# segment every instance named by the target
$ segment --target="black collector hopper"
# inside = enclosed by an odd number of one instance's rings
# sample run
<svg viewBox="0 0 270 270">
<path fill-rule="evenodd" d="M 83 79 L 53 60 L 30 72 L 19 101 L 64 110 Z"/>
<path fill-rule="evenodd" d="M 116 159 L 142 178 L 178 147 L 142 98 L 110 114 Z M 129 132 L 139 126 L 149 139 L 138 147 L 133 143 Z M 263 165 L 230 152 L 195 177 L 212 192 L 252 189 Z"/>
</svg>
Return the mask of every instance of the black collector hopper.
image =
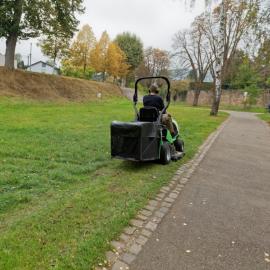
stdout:
<svg viewBox="0 0 270 270">
<path fill-rule="evenodd" d="M 111 153 L 112 157 L 114 157 L 128 160 L 139 161 L 155 160 L 159 158 L 159 152 L 161 136 L 161 126 L 156 123 L 146 122 L 125 122 L 113 121 L 111 125 Z"/>
</svg>

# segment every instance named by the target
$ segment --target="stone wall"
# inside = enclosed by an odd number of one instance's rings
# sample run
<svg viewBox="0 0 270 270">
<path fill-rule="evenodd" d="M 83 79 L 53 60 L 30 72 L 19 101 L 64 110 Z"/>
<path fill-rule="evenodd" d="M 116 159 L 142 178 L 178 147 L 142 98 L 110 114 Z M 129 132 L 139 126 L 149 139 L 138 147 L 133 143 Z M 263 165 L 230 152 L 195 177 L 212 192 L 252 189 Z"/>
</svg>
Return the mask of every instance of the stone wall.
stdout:
<svg viewBox="0 0 270 270">
<path fill-rule="evenodd" d="M 238 90 L 223 90 L 221 100 L 221 105 L 242 105 L 243 103 L 244 97 L 243 92 L 242 92 Z M 197 105 L 211 105 L 213 97 L 213 91 L 201 91 L 199 99 L 199 104 Z M 264 91 L 262 95 L 258 98 L 257 106 L 261 106 L 265 107 L 270 101 L 270 91 Z M 193 103 L 194 95 L 194 91 L 190 90 L 192 91 L 188 91 L 186 101 L 189 105 Z"/>
</svg>

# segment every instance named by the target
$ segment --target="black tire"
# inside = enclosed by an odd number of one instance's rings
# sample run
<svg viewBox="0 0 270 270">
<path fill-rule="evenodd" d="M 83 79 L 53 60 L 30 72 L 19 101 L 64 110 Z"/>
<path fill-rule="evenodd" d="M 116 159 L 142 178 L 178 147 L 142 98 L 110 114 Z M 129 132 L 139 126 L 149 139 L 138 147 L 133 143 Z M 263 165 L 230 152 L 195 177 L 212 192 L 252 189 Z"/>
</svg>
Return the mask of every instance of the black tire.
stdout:
<svg viewBox="0 0 270 270">
<path fill-rule="evenodd" d="M 174 141 L 175 150 L 178 152 L 184 152 L 184 141 L 180 140 L 181 139 L 176 139 L 175 143 Z"/>
<path fill-rule="evenodd" d="M 165 165 L 170 163 L 171 159 L 171 151 L 170 146 L 168 142 L 163 142 L 162 146 L 161 144 L 160 156 L 160 160 L 161 164 Z"/>
</svg>

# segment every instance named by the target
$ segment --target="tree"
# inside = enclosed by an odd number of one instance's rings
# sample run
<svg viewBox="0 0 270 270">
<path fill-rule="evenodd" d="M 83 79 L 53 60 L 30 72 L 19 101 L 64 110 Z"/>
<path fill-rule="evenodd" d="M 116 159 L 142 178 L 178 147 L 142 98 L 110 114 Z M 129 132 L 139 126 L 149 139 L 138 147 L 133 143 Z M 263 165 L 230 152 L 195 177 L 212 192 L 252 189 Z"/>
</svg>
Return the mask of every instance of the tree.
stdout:
<svg viewBox="0 0 270 270">
<path fill-rule="evenodd" d="M 150 47 L 145 50 L 144 55 L 144 64 L 146 67 L 148 71 L 150 76 L 156 76 L 167 75 L 168 70 L 170 62 L 169 55 L 167 51 L 156 48 L 155 48 Z"/>
<path fill-rule="evenodd" d="M 256 21 L 259 8 L 259 0 L 252 0 L 246 1 L 242 0 L 238 1 L 232 0 L 222 0 L 222 3 L 213 11 L 212 23 L 209 19 L 208 29 L 206 31 L 211 45 L 212 51 L 215 56 L 215 69 L 212 69 L 212 72 L 215 85 L 215 95 L 212 106 L 211 115 L 217 115 L 221 98 L 222 84 L 227 70 L 230 66 L 231 62 L 244 35 L 247 32 L 253 27 Z M 218 36 L 215 30 L 217 24 L 219 27 Z"/>
<path fill-rule="evenodd" d="M 127 58 L 127 62 L 130 66 L 130 70 L 134 71 L 140 64 L 143 60 L 143 46 L 142 42 L 139 37 L 138 37 L 134 34 L 132 34 L 128 32 L 125 32 L 116 36 L 115 42 L 121 49 L 125 54 Z"/>
<path fill-rule="evenodd" d="M 221 87 L 222 83 L 221 79 L 221 72 L 223 63 L 222 63 L 224 56 L 224 52 L 225 26 L 226 22 L 225 1 L 227 0 L 221 0 L 220 9 L 218 20 L 219 24 L 218 31 L 215 33 L 216 35 L 217 46 L 215 48 L 215 57 L 216 55 L 215 64 L 215 69 L 213 63 L 212 68 L 212 74 L 214 79 L 215 85 L 215 93 L 211 110 L 210 115 L 217 115 L 218 113 L 219 106 L 221 95 Z M 211 1 L 213 0 L 205 0 L 205 6 L 210 5 Z M 196 0 L 189 0 L 191 6 L 194 6 Z"/>
<path fill-rule="evenodd" d="M 259 95 L 260 91 L 259 87 L 258 86 L 259 80 L 259 76 L 255 69 L 254 64 L 248 57 L 245 57 L 244 61 L 243 62 L 239 67 L 238 73 L 236 75 L 232 83 L 233 83 L 234 87 L 240 89 L 248 94 L 245 98 L 244 101 L 244 106 L 248 105 L 251 106 L 257 103 L 257 99 Z"/>
<path fill-rule="evenodd" d="M 221 97 L 223 74 L 228 67 L 232 58 L 243 35 L 255 24 L 258 12 L 260 1 L 258 0 L 241 0 L 237 1 L 231 0 L 221 0 L 220 5 L 215 10 L 212 18 L 209 18 L 209 26 L 213 25 L 207 31 L 213 53 L 215 57 L 215 63 L 211 68 L 213 78 L 215 87 L 215 93 L 210 115 L 217 115 Z M 190 0 L 190 4 L 194 4 L 195 0 Z M 213 1 L 209 0 L 205 3 L 208 4 Z"/>
<path fill-rule="evenodd" d="M 230 64 L 229 66 L 224 73 L 223 82 L 223 87 L 230 88 L 234 87 L 234 83 L 233 83 L 236 79 L 239 73 L 239 69 L 241 65 L 242 65 L 246 58 L 248 58 L 248 54 L 244 51 L 241 49 L 237 49 L 235 53 L 230 62 Z"/>
<path fill-rule="evenodd" d="M 106 74 L 107 60 L 107 51 L 110 43 L 110 39 L 108 33 L 105 31 L 104 30 L 100 39 L 96 44 L 92 51 L 90 52 L 90 56 L 91 66 L 95 69 L 97 73 L 101 72 L 103 75 L 103 80 L 105 81 Z"/>
<path fill-rule="evenodd" d="M 71 46 L 69 50 L 69 52 L 68 57 L 71 65 L 75 67 L 81 68 L 85 74 L 87 68 L 91 67 L 90 61 L 91 63 L 90 56 L 91 50 L 93 49 L 96 43 L 96 39 L 93 32 L 91 27 L 88 25 L 84 25 L 80 31 L 79 32 L 76 39 Z"/>
<path fill-rule="evenodd" d="M 190 81 L 188 80 L 179 80 L 177 81 L 172 81 L 171 86 L 171 91 L 174 102 L 175 101 L 179 98 L 181 98 L 183 101 L 186 98 L 188 90 L 189 90 L 190 86 Z"/>
<path fill-rule="evenodd" d="M 53 61 L 53 65 L 55 66 L 56 64 L 56 60 L 60 59 L 64 57 L 68 54 L 68 51 L 71 40 L 71 36 L 68 36 L 61 33 L 54 32 L 49 34 L 48 34 L 42 38 L 38 44 L 41 48 L 42 53 L 47 56 Z"/>
<path fill-rule="evenodd" d="M 181 67 L 188 70 L 192 69 L 192 76 L 195 82 L 196 88 L 193 102 L 193 106 L 197 106 L 198 104 L 200 92 L 200 85 L 202 85 L 209 70 L 211 65 L 213 64 L 213 59 L 208 41 L 203 28 L 204 21 L 204 17 L 200 15 L 194 22 L 190 31 L 181 31 L 176 34 L 174 38 L 174 42 L 173 46 L 175 50 L 175 56 L 179 58 Z"/>
<path fill-rule="evenodd" d="M 266 85 L 268 80 L 270 77 L 270 39 L 265 39 L 261 45 L 261 46 L 255 59 L 255 66 L 260 76 L 261 80 L 261 82 L 264 84 L 262 85 Z"/>
<path fill-rule="evenodd" d="M 170 59 L 169 54 L 167 51 L 156 48 L 148 47 L 144 52 L 144 60 L 141 64 L 136 70 L 135 72 L 136 76 L 140 77 L 151 76 L 167 76 L 168 74 L 168 70 L 170 63 Z M 151 85 L 152 81 L 153 80 L 147 80 L 145 83 L 149 86 Z M 158 84 L 162 82 L 162 80 L 158 80 L 157 82 Z"/>
<path fill-rule="evenodd" d="M 106 59 L 107 63 L 106 67 L 106 71 L 107 73 L 114 77 L 114 81 L 117 77 L 121 77 L 121 78 L 127 74 L 128 72 L 129 66 L 126 62 L 126 56 L 125 54 L 119 47 L 116 43 L 112 42 L 113 43 L 110 43 L 107 51 L 107 55 Z"/>
<path fill-rule="evenodd" d="M 61 33 L 72 35 L 78 25 L 78 21 L 75 16 L 77 12 L 84 12 L 82 5 L 83 0 L 61 0 L 57 1 L 53 0 L 42 1 L 34 0 L 30 1 L 24 0 L 2 0 L 0 6 L 0 37 L 6 39 L 5 67 L 14 68 L 14 58 L 16 45 L 18 40 L 38 37 L 41 33 L 45 34 L 51 31 L 52 26 L 57 25 L 60 30 L 61 28 Z"/>
</svg>

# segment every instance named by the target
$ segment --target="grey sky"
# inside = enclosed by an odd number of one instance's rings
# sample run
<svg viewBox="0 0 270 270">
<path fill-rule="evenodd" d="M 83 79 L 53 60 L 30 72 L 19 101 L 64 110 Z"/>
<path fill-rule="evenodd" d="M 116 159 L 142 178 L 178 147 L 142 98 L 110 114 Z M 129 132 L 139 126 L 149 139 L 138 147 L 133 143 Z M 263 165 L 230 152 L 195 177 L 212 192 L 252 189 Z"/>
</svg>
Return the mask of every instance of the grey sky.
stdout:
<svg viewBox="0 0 270 270">
<path fill-rule="evenodd" d="M 145 46 L 151 46 L 163 49 L 170 50 L 174 33 L 181 29 L 186 28 L 190 25 L 195 16 L 199 15 L 204 9 L 204 0 L 198 0 L 196 8 L 192 11 L 184 4 L 185 0 L 101 0 L 85 0 L 86 12 L 79 17 L 81 26 L 87 23 L 91 25 L 98 39 L 102 32 L 106 29 L 112 39 L 119 33 L 126 31 L 134 32 L 141 38 Z M 30 41 L 20 41 L 17 47 L 17 52 L 22 54 L 26 63 L 30 48 Z M 33 57 L 32 62 L 40 60 L 46 60 L 36 45 L 37 40 L 32 40 L 33 46 Z M 0 53 L 4 53 L 5 47 L 4 40 L 0 40 Z"/>
</svg>

